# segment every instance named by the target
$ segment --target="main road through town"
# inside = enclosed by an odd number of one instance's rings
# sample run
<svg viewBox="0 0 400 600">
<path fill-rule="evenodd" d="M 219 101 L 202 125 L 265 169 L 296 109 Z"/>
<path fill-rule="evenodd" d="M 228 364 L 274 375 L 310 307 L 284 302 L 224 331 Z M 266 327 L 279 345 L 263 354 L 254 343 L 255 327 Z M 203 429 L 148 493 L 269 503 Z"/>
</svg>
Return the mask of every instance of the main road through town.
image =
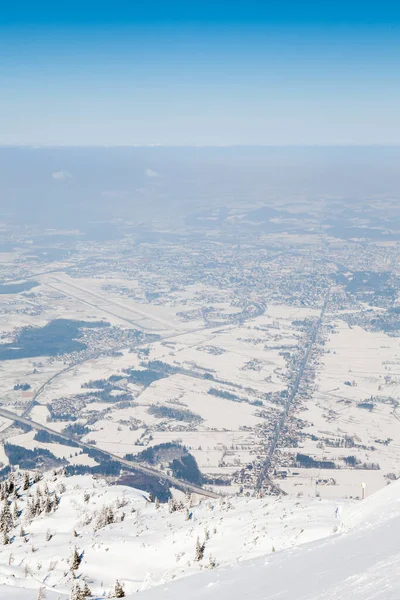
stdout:
<svg viewBox="0 0 400 600">
<path fill-rule="evenodd" d="M 285 405 L 284 410 L 276 426 L 273 436 L 256 482 L 254 493 L 256 494 L 260 492 L 264 481 L 268 479 L 269 471 L 274 453 L 276 449 L 282 432 L 283 432 L 290 410 L 294 403 L 301 383 L 313 348 L 326 311 L 329 300 L 329 291 L 326 296 L 318 319 L 314 325 L 312 331 L 304 356 L 301 362 L 295 379 Z"/>
</svg>

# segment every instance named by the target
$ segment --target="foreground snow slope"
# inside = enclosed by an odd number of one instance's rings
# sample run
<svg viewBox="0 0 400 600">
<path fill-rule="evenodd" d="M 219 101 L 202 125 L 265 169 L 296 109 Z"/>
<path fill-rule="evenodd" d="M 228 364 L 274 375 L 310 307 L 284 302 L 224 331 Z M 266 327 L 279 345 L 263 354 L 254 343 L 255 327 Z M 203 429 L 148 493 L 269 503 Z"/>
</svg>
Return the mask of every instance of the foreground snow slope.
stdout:
<svg viewBox="0 0 400 600">
<path fill-rule="evenodd" d="M 87 579 L 92 592 L 99 597 L 109 593 L 118 577 L 129 594 L 207 569 L 211 557 L 221 566 L 271 553 L 273 548 L 278 551 L 334 534 L 339 522 L 335 514 L 337 503 L 320 499 L 286 498 L 235 498 L 216 500 L 203 500 L 193 507 L 184 497 L 182 507 L 170 514 L 168 505 L 155 506 L 143 492 L 123 486 L 108 486 L 105 481 L 86 476 L 66 477 L 60 474 L 47 473 L 39 483 L 32 483 L 27 491 L 21 490 L 21 476 L 18 485 L 20 497 L 16 502 L 19 513 L 9 534 L 12 542 L 5 546 L 0 542 L 0 586 L 8 585 L 37 590 L 43 584 L 48 591 L 48 600 L 52 591 L 68 595 L 74 581 L 70 569 L 71 556 L 75 547 L 82 553 L 82 562 L 76 574 L 79 580 Z M 29 505 L 36 500 L 39 490 L 43 495 L 47 487 L 50 499 L 58 493 L 59 503 L 56 509 L 32 517 L 29 513 Z M 99 525 L 99 519 L 107 506 L 113 510 L 114 523 Z M 194 560 L 197 537 L 205 546 L 204 558 L 200 561 Z M 21 600 L 36 598 L 37 592 L 26 592 L 21 590 Z M 5 598 L 5 587 L 0 587 L 0 599 Z M 23 537 L 19 536 L 21 525 L 27 534 Z M 353 507 L 355 502 L 348 502 L 345 506 Z"/>
<path fill-rule="evenodd" d="M 213 570 L 135 595 L 136 600 L 181 600 L 186 599 L 201 600 L 400 600 L 400 482 L 391 485 L 354 508 L 344 510 L 342 529 L 342 534 L 250 561 L 245 561 L 234 566 Z"/>
</svg>

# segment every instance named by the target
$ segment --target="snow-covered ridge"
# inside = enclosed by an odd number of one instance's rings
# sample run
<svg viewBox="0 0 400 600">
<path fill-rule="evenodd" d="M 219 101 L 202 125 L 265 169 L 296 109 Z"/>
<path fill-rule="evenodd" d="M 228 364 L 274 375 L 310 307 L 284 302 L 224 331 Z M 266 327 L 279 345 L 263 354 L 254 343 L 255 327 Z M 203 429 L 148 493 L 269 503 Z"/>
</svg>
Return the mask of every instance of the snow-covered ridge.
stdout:
<svg viewBox="0 0 400 600">
<path fill-rule="evenodd" d="M 188 598 L 195 600 L 375 600 L 398 600 L 400 596 L 400 483 L 395 483 L 345 513 L 343 529 L 348 529 L 344 533 L 268 556 L 199 575 L 139 594 L 138 600 L 182 600 Z"/>
<path fill-rule="evenodd" d="M 10 542 L 0 546 L 0 598 L 37 599 L 41 587 L 48 600 L 69 598 L 71 589 L 77 581 L 82 588 L 86 581 L 95 598 L 113 591 L 117 578 L 128 595 L 203 571 L 217 572 L 214 566 L 222 567 L 287 549 L 334 534 L 339 525 L 334 502 L 316 498 L 310 501 L 299 498 L 238 498 L 198 501 L 181 496 L 178 502 L 161 505 L 150 501 L 146 493 L 123 486 L 109 486 L 105 481 L 87 476 L 66 477 L 62 471 L 44 474 L 40 481 L 34 481 L 33 474 L 29 479 L 23 474 L 15 475 L 12 489 L 3 494 L 2 510 L 12 514 L 6 534 Z M 72 569 L 75 548 L 81 559 L 77 569 Z M 197 540 L 204 549 L 200 561 L 196 550 Z"/>
<path fill-rule="evenodd" d="M 399 566 L 400 560 L 400 483 L 394 483 L 362 502 L 333 502 L 316 498 L 312 500 L 294 497 L 274 498 L 238 498 L 196 501 L 183 495 L 169 505 L 151 501 L 146 493 L 123 486 L 109 486 L 105 481 L 86 476 L 66 477 L 62 471 L 44 474 L 38 481 L 23 474 L 15 475 L 12 485 L 1 485 L 2 502 L 0 560 L 0 598 L 7 600 L 66 600 L 77 583 L 82 590 L 87 585 L 96 599 L 115 593 L 115 584 L 118 579 L 128 598 L 142 600 L 218 600 L 323 600 L 398 600 L 400 596 Z"/>
</svg>

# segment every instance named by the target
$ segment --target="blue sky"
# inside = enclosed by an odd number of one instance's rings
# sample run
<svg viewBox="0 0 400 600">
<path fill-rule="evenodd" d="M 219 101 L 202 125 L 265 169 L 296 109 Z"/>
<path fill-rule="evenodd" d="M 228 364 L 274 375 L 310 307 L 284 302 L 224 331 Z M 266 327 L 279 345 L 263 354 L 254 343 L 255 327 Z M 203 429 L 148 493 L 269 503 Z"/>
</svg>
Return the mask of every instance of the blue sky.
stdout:
<svg viewBox="0 0 400 600">
<path fill-rule="evenodd" d="M 400 2 L 324 1 L 213 1 L 94 2 L 82 0 L 60 3 L 39 1 L 3 4 L 0 19 L 0 144 L 95 145 L 165 144 L 178 145 L 271 144 L 400 144 L 400 69 Z"/>
</svg>

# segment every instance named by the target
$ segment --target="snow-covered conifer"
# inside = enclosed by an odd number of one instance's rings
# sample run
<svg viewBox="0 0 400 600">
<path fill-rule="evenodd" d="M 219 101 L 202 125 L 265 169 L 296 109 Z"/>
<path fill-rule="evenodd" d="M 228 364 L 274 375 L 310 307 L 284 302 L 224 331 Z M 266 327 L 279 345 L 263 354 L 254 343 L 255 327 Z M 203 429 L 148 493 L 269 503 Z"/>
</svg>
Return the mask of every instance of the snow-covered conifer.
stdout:
<svg viewBox="0 0 400 600">
<path fill-rule="evenodd" d="M 11 543 L 11 541 L 9 537 L 7 532 L 5 531 L 3 531 L 3 537 L 2 542 L 3 540 L 3 545 L 7 545 Z"/>
<path fill-rule="evenodd" d="M 200 561 L 203 559 L 205 548 L 205 543 L 201 544 L 199 538 L 197 538 L 195 553 L 195 559 L 196 561 Z"/>
<path fill-rule="evenodd" d="M 125 597 L 125 592 L 122 586 L 118 580 L 117 580 L 115 585 L 114 592 L 114 597 L 117 598 L 121 598 Z"/>
<path fill-rule="evenodd" d="M 81 561 L 82 560 L 80 555 L 78 552 L 76 546 L 75 548 L 72 555 L 71 562 L 71 571 L 77 570 L 79 568 Z"/>
<path fill-rule="evenodd" d="M 107 524 L 111 524 L 115 522 L 115 517 L 113 509 L 111 507 L 107 507 L 106 516 L 106 522 Z"/>
<path fill-rule="evenodd" d="M 25 511 L 25 517 L 28 521 L 32 521 L 35 516 L 35 507 L 33 503 L 34 502 L 27 502 L 27 505 Z"/>
<path fill-rule="evenodd" d="M 29 472 L 26 471 L 24 475 L 24 479 L 23 488 L 24 491 L 28 490 L 30 485 L 30 477 Z"/>
<path fill-rule="evenodd" d="M 72 588 L 71 591 L 70 600 L 83 600 L 84 598 L 83 593 L 78 583 L 75 583 Z"/>
<path fill-rule="evenodd" d="M 8 502 L 7 498 L 4 502 L 0 520 L 0 527 L 1 531 L 6 532 L 8 532 L 13 526 L 13 520 L 10 508 Z"/>
<path fill-rule="evenodd" d="M 176 511 L 177 509 L 177 505 L 174 499 L 172 498 L 171 497 L 168 501 L 168 507 L 169 513 L 172 513 Z"/>
<path fill-rule="evenodd" d="M 89 587 L 87 582 L 85 580 L 84 586 L 82 590 L 83 597 L 86 598 L 91 597 L 92 595 L 92 593 Z"/>
<path fill-rule="evenodd" d="M 49 495 L 47 495 L 45 499 L 44 506 L 45 511 L 46 513 L 50 513 L 53 507 L 53 504 Z"/>
</svg>

